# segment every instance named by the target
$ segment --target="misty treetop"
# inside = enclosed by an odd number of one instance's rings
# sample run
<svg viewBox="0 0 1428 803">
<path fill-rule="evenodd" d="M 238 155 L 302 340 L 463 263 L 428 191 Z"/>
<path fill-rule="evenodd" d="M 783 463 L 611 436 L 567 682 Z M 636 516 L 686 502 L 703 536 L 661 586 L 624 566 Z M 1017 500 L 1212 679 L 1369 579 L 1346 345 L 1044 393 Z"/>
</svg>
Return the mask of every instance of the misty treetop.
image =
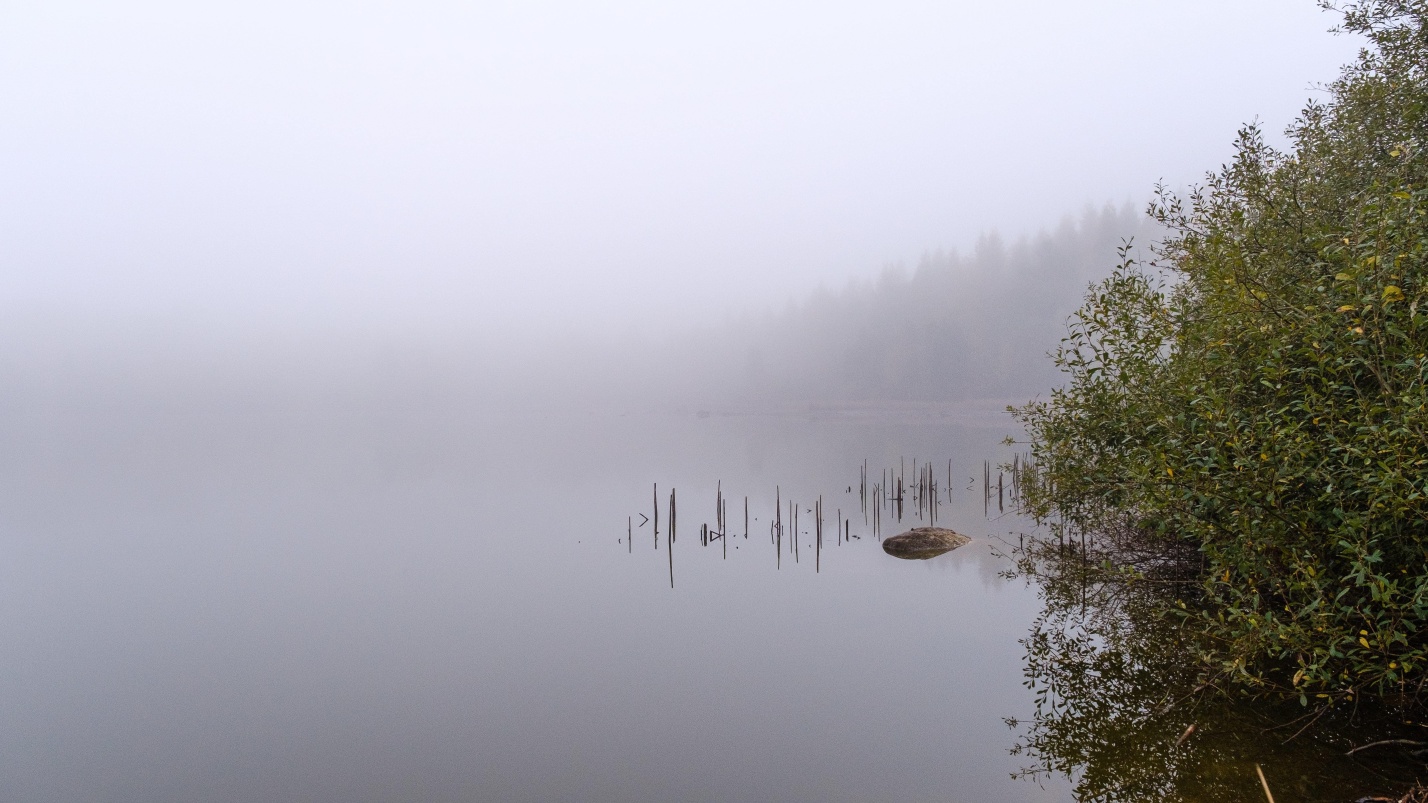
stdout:
<svg viewBox="0 0 1428 803">
<path fill-rule="evenodd" d="M 1031 512 L 1082 532 L 1111 531 L 1117 548 L 1101 554 L 1112 574 L 1133 578 L 1156 572 L 1189 581 L 1169 602 L 1182 616 L 1209 677 L 1311 701 L 1419 690 L 1428 673 L 1428 285 L 1428 5 L 1422 0 L 1370 0 L 1342 7 L 1343 29 L 1366 36 L 1368 45 L 1291 127 L 1288 151 L 1272 149 L 1253 125 L 1239 132 L 1235 159 L 1182 199 L 1162 190 L 1150 212 L 1171 231 L 1144 264 L 1127 252 L 1112 276 L 1092 288 L 1054 359 L 1068 380 L 1060 390 L 1015 411 L 1031 436 L 1042 473 L 1029 489 Z"/>
<path fill-rule="evenodd" d="M 1009 242 L 987 234 L 969 253 L 937 252 L 924 256 L 913 271 L 891 266 L 875 279 L 854 282 L 838 290 L 819 290 L 797 305 L 729 321 L 710 322 L 706 329 L 671 343 L 678 363 L 695 367 L 688 391 L 700 403 L 742 405 L 767 402 L 932 401 L 1022 397 L 1056 380 L 1056 369 L 1045 359 L 1064 330 L 1065 314 L 1090 279 L 1101 276 L 1123 238 L 1159 230 L 1132 207 L 1106 206 L 1065 220 L 1055 228 Z"/>
</svg>

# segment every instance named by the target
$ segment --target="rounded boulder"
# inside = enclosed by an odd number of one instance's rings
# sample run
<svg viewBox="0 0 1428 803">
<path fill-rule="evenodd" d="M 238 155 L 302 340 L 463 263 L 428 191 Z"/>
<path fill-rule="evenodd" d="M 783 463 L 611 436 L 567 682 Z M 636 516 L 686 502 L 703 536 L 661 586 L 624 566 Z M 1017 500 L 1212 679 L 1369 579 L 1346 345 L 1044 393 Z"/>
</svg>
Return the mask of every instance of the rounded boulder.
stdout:
<svg viewBox="0 0 1428 803">
<path fill-rule="evenodd" d="M 933 527 L 921 527 L 883 540 L 882 545 L 885 552 L 896 557 L 906 559 L 928 559 L 945 553 L 970 542 L 970 538 L 949 529 Z"/>
</svg>

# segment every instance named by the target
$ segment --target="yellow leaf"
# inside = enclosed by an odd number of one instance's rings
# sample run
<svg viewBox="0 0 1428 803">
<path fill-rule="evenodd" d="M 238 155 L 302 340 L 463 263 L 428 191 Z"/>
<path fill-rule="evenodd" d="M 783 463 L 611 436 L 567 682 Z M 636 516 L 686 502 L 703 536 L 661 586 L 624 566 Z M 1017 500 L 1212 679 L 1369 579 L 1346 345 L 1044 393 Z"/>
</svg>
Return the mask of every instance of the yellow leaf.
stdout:
<svg viewBox="0 0 1428 803">
<path fill-rule="evenodd" d="M 1222 581 L 1228 583 L 1230 576 L 1230 570 L 1226 569 L 1223 574 Z"/>
<path fill-rule="evenodd" d="M 1350 281 L 1354 279 L 1354 276 L 1345 272 L 1341 272 L 1336 274 L 1334 278 L 1339 281 Z"/>
<path fill-rule="evenodd" d="M 1173 469 L 1167 467 L 1166 471 L 1168 476 L 1172 478 L 1174 477 Z"/>
<path fill-rule="evenodd" d="M 1341 313 L 1344 312 L 1349 312 L 1355 309 L 1355 305 L 1341 305 L 1336 311 Z"/>
<path fill-rule="evenodd" d="M 1361 645 L 1366 648 L 1370 647 L 1369 643 L 1366 639 L 1361 637 L 1358 640 Z"/>
<path fill-rule="evenodd" d="M 1384 288 L 1382 297 L 1385 304 L 1403 300 L 1405 296 L 1401 289 L 1395 285 L 1389 285 Z"/>
<path fill-rule="evenodd" d="M 1396 199 L 1403 200 L 1411 200 L 1411 195 L 1406 192 L 1400 191 L 1392 193 L 1392 197 Z M 1393 155 L 1397 155 L 1396 153 Z"/>
</svg>

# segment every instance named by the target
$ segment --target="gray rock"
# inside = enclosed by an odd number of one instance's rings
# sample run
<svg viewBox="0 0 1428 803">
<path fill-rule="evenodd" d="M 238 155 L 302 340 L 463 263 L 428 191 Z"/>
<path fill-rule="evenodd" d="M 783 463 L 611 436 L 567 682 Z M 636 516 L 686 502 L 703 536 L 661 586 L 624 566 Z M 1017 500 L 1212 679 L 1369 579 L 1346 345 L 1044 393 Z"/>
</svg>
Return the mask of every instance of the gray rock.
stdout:
<svg viewBox="0 0 1428 803">
<path fill-rule="evenodd" d="M 882 543 L 886 553 L 904 559 L 929 559 L 971 542 L 970 538 L 945 528 L 923 527 L 913 529 L 905 533 L 885 539 Z"/>
</svg>

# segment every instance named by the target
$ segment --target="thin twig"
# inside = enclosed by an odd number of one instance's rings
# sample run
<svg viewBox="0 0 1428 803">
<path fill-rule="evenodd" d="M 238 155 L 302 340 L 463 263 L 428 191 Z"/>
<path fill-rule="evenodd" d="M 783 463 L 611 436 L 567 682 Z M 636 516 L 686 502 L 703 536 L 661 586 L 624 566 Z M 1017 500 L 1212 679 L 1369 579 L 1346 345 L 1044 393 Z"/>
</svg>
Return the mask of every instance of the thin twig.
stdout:
<svg viewBox="0 0 1428 803">
<path fill-rule="evenodd" d="M 1428 745 L 1428 742 L 1406 739 L 1388 739 L 1369 743 L 1352 749 L 1345 753 L 1346 756 L 1351 756 L 1360 751 L 1372 748 L 1386 746 L 1423 746 Z"/>
<path fill-rule="evenodd" d="M 1288 744 L 1315 724 L 1320 717 L 1329 710 L 1330 706 L 1324 705 L 1314 717 L 1296 732 L 1282 742 L 1282 744 Z"/>
</svg>

